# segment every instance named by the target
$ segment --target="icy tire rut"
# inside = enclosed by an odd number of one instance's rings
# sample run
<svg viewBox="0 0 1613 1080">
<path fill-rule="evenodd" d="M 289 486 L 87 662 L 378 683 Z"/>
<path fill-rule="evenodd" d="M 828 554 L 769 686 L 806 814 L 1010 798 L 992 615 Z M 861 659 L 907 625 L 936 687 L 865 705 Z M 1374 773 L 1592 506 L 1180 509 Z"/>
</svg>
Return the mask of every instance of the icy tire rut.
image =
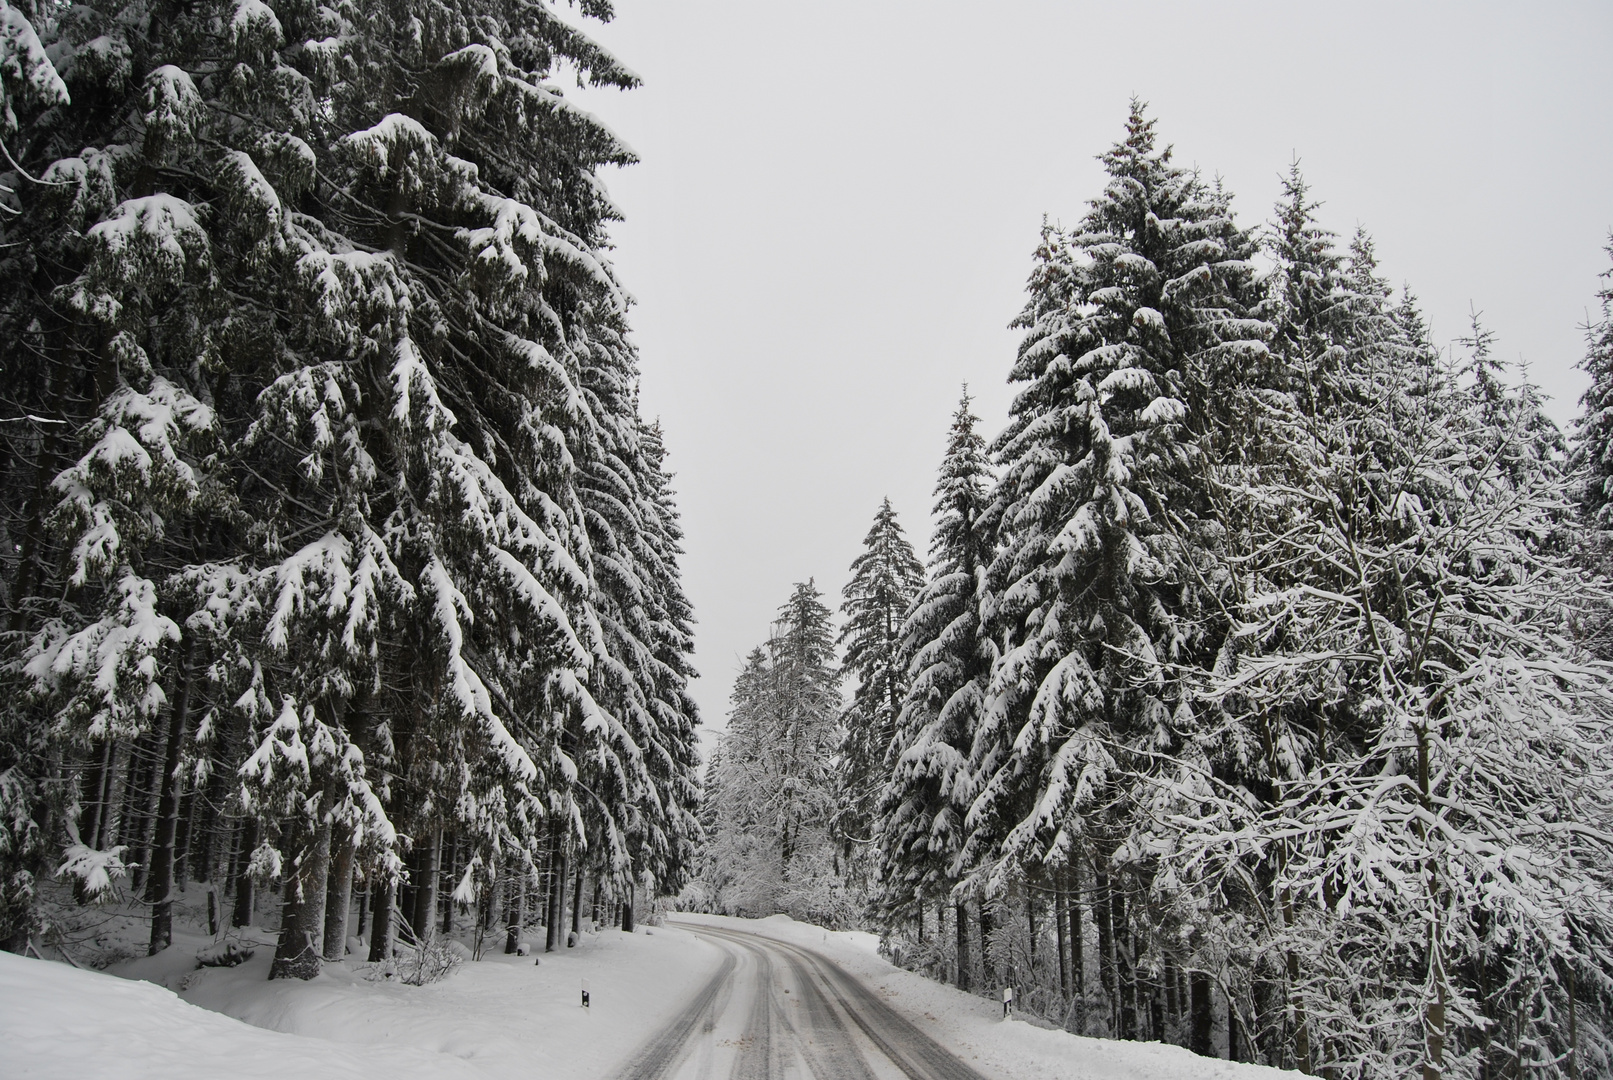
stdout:
<svg viewBox="0 0 1613 1080">
<path fill-rule="evenodd" d="M 637 1052 L 616 1080 L 927 1080 L 985 1080 L 978 1072 L 964 1064 L 831 961 L 807 949 L 755 935 L 687 923 L 683 928 L 719 946 L 726 954 L 720 968 L 678 1015 Z"/>
</svg>

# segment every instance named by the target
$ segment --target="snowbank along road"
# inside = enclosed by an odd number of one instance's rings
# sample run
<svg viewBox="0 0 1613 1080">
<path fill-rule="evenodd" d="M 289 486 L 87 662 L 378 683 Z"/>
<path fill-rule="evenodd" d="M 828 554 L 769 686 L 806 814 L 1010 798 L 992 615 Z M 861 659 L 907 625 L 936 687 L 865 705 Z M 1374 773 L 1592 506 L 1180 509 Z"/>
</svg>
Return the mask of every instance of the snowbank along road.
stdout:
<svg viewBox="0 0 1613 1080">
<path fill-rule="evenodd" d="M 726 955 L 718 970 L 666 1027 L 647 1041 L 618 1075 L 618 1080 L 913 1080 L 984 1080 L 980 1074 L 954 1057 L 835 963 L 809 950 L 769 938 L 690 922 L 680 927 L 720 947 Z"/>
</svg>

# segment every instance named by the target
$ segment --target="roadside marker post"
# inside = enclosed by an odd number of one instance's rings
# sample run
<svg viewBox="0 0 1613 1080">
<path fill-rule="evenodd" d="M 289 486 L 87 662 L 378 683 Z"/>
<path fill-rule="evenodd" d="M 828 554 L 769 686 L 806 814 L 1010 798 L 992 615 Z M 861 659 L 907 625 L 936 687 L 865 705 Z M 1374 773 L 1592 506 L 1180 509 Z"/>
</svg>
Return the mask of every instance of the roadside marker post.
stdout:
<svg viewBox="0 0 1613 1080">
<path fill-rule="evenodd" d="M 1004 1020 L 1012 1016 L 1014 1001 L 1014 991 L 1012 986 L 1004 986 L 1002 992 L 1003 1012 Z"/>
<path fill-rule="evenodd" d="M 581 1006 L 587 1009 L 591 1009 L 590 990 L 589 980 L 585 978 L 581 980 Z"/>
</svg>

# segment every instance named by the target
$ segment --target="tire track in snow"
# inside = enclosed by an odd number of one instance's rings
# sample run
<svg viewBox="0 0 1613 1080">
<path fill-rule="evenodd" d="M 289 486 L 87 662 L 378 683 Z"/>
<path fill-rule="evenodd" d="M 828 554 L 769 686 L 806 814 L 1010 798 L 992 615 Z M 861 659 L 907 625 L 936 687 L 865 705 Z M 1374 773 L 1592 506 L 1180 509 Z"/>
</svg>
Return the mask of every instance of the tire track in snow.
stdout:
<svg viewBox="0 0 1613 1080">
<path fill-rule="evenodd" d="M 664 1080 L 681 1060 L 687 1045 L 697 1029 L 711 1030 L 715 1023 L 715 1002 L 727 986 L 738 959 L 731 949 L 724 949 L 725 957 L 718 970 L 686 1007 L 658 1034 L 647 1043 L 618 1075 L 619 1080 Z"/>
<path fill-rule="evenodd" d="M 774 941 L 774 945 L 787 954 L 795 954 L 834 990 L 846 1013 L 891 1062 L 899 1067 L 910 1080 L 984 1080 L 980 1073 L 960 1060 L 832 961 L 800 946 Z"/>
<path fill-rule="evenodd" d="M 797 983 L 809 1031 L 799 1032 L 780 1011 L 795 1048 L 816 1080 L 873 1080 L 873 1075 L 855 1043 L 843 1017 L 848 1017 L 885 1059 L 910 1080 L 985 1080 L 978 1072 L 954 1056 L 832 961 L 810 950 L 762 936 L 699 924 L 684 924 L 691 932 L 734 944 L 762 957 L 759 969 L 762 975 L 757 1002 L 753 1004 L 752 1030 L 760 1034 L 759 1014 L 767 1010 L 769 1025 L 774 999 L 768 952 L 784 962 Z M 754 1080 L 759 1059 L 742 1059 L 734 1073 L 735 1080 Z M 771 1054 L 770 1066 L 777 1071 L 784 1063 L 781 1054 Z M 774 1070 L 760 1075 L 780 1075 Z"/>
</svg>

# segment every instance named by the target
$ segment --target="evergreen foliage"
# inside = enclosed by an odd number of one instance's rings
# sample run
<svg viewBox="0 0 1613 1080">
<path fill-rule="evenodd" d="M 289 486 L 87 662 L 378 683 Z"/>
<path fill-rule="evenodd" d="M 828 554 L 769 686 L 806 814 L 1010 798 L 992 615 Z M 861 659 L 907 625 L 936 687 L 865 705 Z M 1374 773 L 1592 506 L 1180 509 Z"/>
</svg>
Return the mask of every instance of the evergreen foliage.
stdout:
<svg viewBox="0 0 1613 1080">
<path fill-rule="evenodd" d="M 177 866 L 232 864 L 236 893 L 278 878 L 285 903 L 274 974 L 311 977 L 327 940 L 327 892 L 345 903 L 355 874 L 373 893 L 379 960 L 400 917 L 418 938 L 430 935 L 440 903 L 484 907 L 514 874 L 558 896 L 586 873 L 609 892 L 677 890 L 698 837 L 689 605 L 679 581 L 680 533 L 659 433 L 640 418 L 625 296 L 605 256 L 613 210 L 598 173 L 633 157 L 606 128 L 563 96 L 560 77 L 629 89 L 637 78 L 542 0 L 335 7 L 217 0 L 197 5 L 101 4 L 5 11 L 7 146 L 17 149 L 0 271 L 8 412 L 38 418 L 4 432 L 8 672 L 29 703 L 5 721 L 5 931 L 16 947 L 35 927 L 34 892 L 58 853 L 110 875 L 131 850 L 153 911 L 152 951 L 164 947 Z M 587 3 L 582 14 L 608 20 L 608 4 Z M 65 770 L 41 788 L 49 759 Z"/>
<path fill-rule="evenodd" d="M 1592 382 L 1581 398 L 1582 417 L 1575 435 L 1575 460 L 1579 473 L 1579 501 L 1585 518 L 1597 530 L 1613 529 L 1613 455 L 1613 270 L 1603 272 L 1605 283 L 1598 293 L 1601 305 L 1598 317 L 1586 324 L 1587 349 L 1579 365 Z M 1613 259 L 1613 235 L 1606 246 L 1609 256 Z"/>
<path fill-rule="evenodd" d="M 867 862 L 862 853 L 871 840 L 872 816 L 886 772 L 887 757 L 909 682 L 907 658 L 902 651 L 902 623 L 919 590 L 924 586 L 924 570 L 902 530 L 888 499 L 884 499 L 857 557 L 851 565 L 851 577 L 842 592 L 843 624 L 836 642 L 845 648 L 841 674 L 855 680 L 852 702 L 842 716 L 843 735 L 838 752 L 840 789 L 835 830 L 844 842 L 844 854 L 855 866 Z"/>
<path fill-rule="evenodd" d="M 704 855 L 701 880 L 685 899 L 722 913 L 762 916 L 781 912 L 837 927 L 854 919 L 856 914 L 831 833 L 839 786 L 834 778 L 841 706 L 830 615 L 812 581 L 796 584 L 765 647 L 753 650 L 735 684 L 727 729 L 708 769 L 712 825 Z"/>
<path fill-rule="evenodd" d="M 1232 222 L 1228 194 L 1171 164 L 1136 105 L 1123 141 L 1103 157 L 1110 185 L 1073 232 L 1045 225 L 1028 290 L 1009 426 L 994 444 L 1001 476 L 982 498 L 985 471 L 961 411 L 938 490 L 936 562 L 904 630 L 913 681 L 898 727 L 876 827 L 882 870 L 874 905 L 896 950 L 939 975 L 1019 983 L 1019 1000 L 1084 1033 L 1167 1039 L 1210 1053 L 1332 1076 L 1595 1075 L 1613 1062 L 1613 913 L 1606 905 L 1613 805 L 1599 779 L 1612 765 L 1613 671 L 1592 656 L 1610 596 L 1584 546 L 1600 536 L 1598 355 L 1606 318 L 1590 327 L 1589 391 L 1572 461 L 1535 388 L 1506 371 L 1476 314 L 1460 356 L 1442 360 L 1410 292 L 1389 289 L 1364 230 L 1340 251 L 1295 164 L 1264 240 L 1273 269 L 1254 275 L 1255 238 Z M 922 947 L 926 901 L 957 935 Z"/>
<path fill-rule="evenodd" d="M 878 908 L 888 920 L 922 909 L 923 903 L 944 901 L 956 880 L 954 862 L 963 845 L 963 818 L 972 799 L 967 758 L 981 711 L 993 652 L 980 631 L 979 609 L 982 575 L 992 556 L 992 540 L 984 524 L 992 474 L 966 389 L 952 420 L 935 490 L 934 529 L 929 555 L 929 579 L 908 610 L 901 629 L 901 654 L 906 660 L 909 683 L 883 763 L 889 775 L 879 797 L 876 839 L 879 863 Z"/>
</svg>

